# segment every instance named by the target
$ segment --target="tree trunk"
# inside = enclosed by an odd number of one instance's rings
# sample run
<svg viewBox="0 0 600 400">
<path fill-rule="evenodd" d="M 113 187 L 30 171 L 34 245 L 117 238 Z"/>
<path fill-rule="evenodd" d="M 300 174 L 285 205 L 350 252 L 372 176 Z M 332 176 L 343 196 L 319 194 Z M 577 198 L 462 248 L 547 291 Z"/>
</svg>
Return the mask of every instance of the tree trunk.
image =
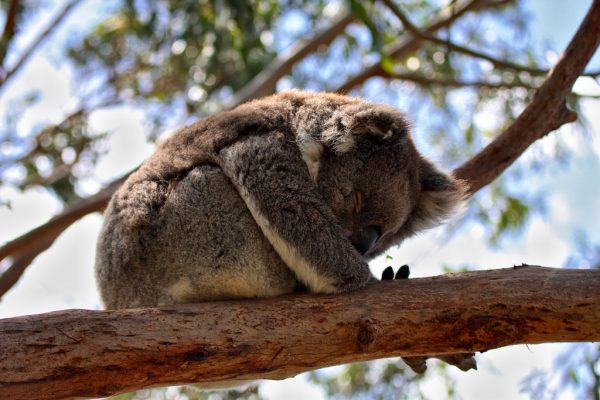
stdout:
<svg viewBox="0 0 600 400">
<path fill-rule="evenodd" d="M 154 309 L 136 309 L 116 311 L 71 310 L 0 320 L 0 398 L 21 399 L 50 399 L 104 396 L 146 387 L 196 382 L 205 383 L 227 380 L 244 380 L 261 378 L 280 379 L 306 371 L 337 364 L 388 357 L 480 351 L 516 344 L 551 342 L 600 341 L 600 270 L 571 270 L 524 266 L 497 270 L 451 274 L 436 277 L 382 282 L 352 293 L 333 295 L 298 294 L 266 299 L 215 302 Z"/>
</svg>

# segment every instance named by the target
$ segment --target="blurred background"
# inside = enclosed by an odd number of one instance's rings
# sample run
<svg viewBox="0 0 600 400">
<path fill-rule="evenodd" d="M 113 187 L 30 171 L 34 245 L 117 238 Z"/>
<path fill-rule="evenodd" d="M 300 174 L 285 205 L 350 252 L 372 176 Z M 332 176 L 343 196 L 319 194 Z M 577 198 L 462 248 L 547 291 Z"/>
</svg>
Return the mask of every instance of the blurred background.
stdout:
<svg viewBox="0 0 600 400">
<path fill-rule="evenodd" d="M 72 308 L 99 309 L 100 305 L 93 274 L 94 248 L 102 217 L 98 200 L 111 184 L 135 168 L 153 151 L 156 141 L 185 124 L 250 99 L 291 88 L 345 92 L 398 107 L 411 115 L 417 147 L 448 171 L 460 165 L 509 125 L 526 105 L 578 27 L 591 1 L 529 0 L 395 0 L 395 10 L 383 1 L 221 0 L 80 0 L 76 1 L 0 0 L 0 246 L 39 226 L 38 236 L 27 237 L 17 249 L 0 248 L 0 318 Z M 567 268 L 599 268 L 600 257 L 600 54 L 596 54 L 568 100 L 581 118 L 536 142 L 502 177 L 476 194 L 463 214 L 446 225 L 404 243 L 372 263 L 372 271 L 378 275 L 386 265 L 410 264 L 412 277 L 434 275 L 449 271 L 500 268 L 524 263 Z M 598 343 L 513 346 L 478 354 L 479 370 L 466 373 L 431 360 L 426 375 L 414 375 L 399 358 L 335 367 L 277 382 L 267 382 L 240 392 L 198 393 L 186 388 L 143 390 L 116 398 L 207 399 L 600 399 L 600 351 Z M 61 212 L 68 217 L 59 229 L 42 225 Z"/>
</svg>

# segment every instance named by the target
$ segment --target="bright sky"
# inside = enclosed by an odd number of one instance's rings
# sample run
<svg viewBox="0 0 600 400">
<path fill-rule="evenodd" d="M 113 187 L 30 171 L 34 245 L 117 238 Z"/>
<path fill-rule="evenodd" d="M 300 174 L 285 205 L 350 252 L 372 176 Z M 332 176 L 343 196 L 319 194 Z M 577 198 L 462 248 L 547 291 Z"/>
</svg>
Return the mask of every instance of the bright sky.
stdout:
<svg viewBox="0 0 600 400">
<path fill-rule="evenodd" d="M 413 277 L 439 274 L 439 264 L 460 265 L 466 263 L 483 268 L 499 268 L 525 263 L 560 267 L 573 251 L 573 238 L 578 229 L 585 229 L 596 242 L 600 241 L 600 187 L 598 180 L 600 169 L 600 100 L 589 100 L 584 103 L 583 114 L 590 122 L 590 135 L 583 137 L 568 126 L 553 134 L 564 137 L 576 156 L 566 167 L 553 166 L 532 184 L 535 190 L 550 193 L 547 217 L 534 219 L 518 239 L 504 241 L 500 248 L 490 249 L 485 243 L 482 229 L 476 225 L 469 225 L 442 247 L 431 246 L 443 236 L 443 230 L 434 231 L 407 243 L 401 249 L 391 252 L 395 263 L 409 263 Z M 94 246 L 101 222 L 101 215 L 89 215 L 69 228 L 49 250 L 36 259 L 19 282 L 0 302 L 0 318 L 70 308 L 98 309 L 99 303 L 93 276 Z M 519 383 L 533 368 L 550 369 L 558 348 L 563 349 L 564 345 L 517 346 L 491 351 L 478 356 L 479 371 L 466 373 L 451 370 L 458 383 L 457 389 L 464 399 L 517 399 L 526 397 L 519 393 Z M 93 114 L 93 122 L 98 130 L 110 129 L 115 131 L 110 139 L 110 151 L 97 166 L 99 180 L 106 182 L 137 165 L 151 153 L 153 146 L 146 142 L 141 115 L 125 107 Z M 28 124 L 34 123 L 37 115 L 59 115 L 75 106 L 71 93 L 73 83 L 67 68 L 38 56 L 31 60 L 7 92 L 10 96 L 34 89 L 42 90 L 42 101 L 28 112 L 31 118 L 26 118 L 20 128 L 26 130 Z M 0 208 L 0 243 L 7 241 L 46 221 L 57 212 L 59 206 L 51 196 L 36 188 L 22 193 L 4 187 L 0 192 L 0 199 L 10 199 L 13 209 Z M 591 1 L 531 0 L 529 4 L 533 14 L 532 29 L 535 40 L 547 40 L 558 51 L 562 50 L 583 17 Z M 295 379 L 264 384 L 260 393 L 269 399 L 288 399 L 325 398 L 319 389 L 306 387 L 303 376 Z M 432 399 L 443 398 L 434 375 L 424 385 L 424 392 Z M 600 87 L 591 80 L 580 80 L 576 86 L 578 91 L 600 95 Z M 91 180 L 83 185 L 84 190 L 95 191 L 99 183 Z M 378 272 L 386 265 L 382 259 L 373 262 L 373 269 Z M 555 139 L 550 136 L 536 146 L 551 146 Z M 0 96 L 0 107 L 6 107 L 9 96 Z M 600 57 L 597 53 L 592 65 L 598 70 Z"/>
</svg>

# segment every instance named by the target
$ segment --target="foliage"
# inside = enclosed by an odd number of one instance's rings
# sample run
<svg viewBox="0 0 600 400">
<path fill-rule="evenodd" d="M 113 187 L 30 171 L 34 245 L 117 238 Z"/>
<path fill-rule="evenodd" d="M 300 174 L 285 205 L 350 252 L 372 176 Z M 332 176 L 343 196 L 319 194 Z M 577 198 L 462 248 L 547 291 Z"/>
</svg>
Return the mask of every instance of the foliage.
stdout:
<svg viewBox="0 0 600 400">
<path fill-rule="evenodd" d="M 341 371 L 317 371 L 310 374 L 310 380 L 324 387 L 328 398 L 337 400 L 348 399 L 376 399 L 380 400 L 391 399 L 421 399 L 426 398 L 423 394 L 422 388 L 426 375 L 418 375 L 411 371 L 401 359 L 393 359 L 389 360 L 380 360 L 367 363 L 357 363 L 340 367 Z M 435 374 L 442 379 L 446 388 L 446 399 L 456 398 L 456 394 L 453 389 L 453 382 L 446 372 L 447 365 L 441 363 L 436 360 L 428 360 L 428 371 Z"/>
</svg>

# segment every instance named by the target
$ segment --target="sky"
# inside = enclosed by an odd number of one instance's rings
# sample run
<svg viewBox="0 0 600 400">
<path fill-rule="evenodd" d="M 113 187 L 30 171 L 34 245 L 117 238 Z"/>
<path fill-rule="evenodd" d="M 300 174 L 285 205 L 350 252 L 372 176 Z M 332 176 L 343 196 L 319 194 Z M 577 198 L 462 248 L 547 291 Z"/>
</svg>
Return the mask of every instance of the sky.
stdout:
<svg viewBox="0 0 600 400">
<path fill-rule="evenodd" d="M 483 229 L 478 224 L 467 224 L 443 246 L 431 244 L 441 242 L 445 235 L 444 229 L 434 230 L 407 243 L 390 253 L 393 265 L 409 263 L 412 277 L 440 274 L 439 265 L 473 265 L 482 269 L 506 267 L 523 263 L 561 267 L 573 252 L 574 239 L 578 231 L 585 230 L 595 242 L 600 242 L 600 185 L 598 179 L 600 167 L 600 100 L 588 100 L 583 103 L 583 115 L 589 122 L 589 131 L 586 135 L 568 125 L 534 145 L 541 151 L 552 146 L 558 134 L 562 136 L 575 155 L 566 166 L 551 165 L 531 183 L 529 189 L 549 194 L 547 212 L 544 217 L 534 218 L 518 237 L 505 240 L 496 248 L 488 247 Z M 92 214 L 72 225 L 55 243 L 50 250 L 39 256 L 27 270 L 21 280 L 0 302 L 0 318 L 72 308 L 99 309 L 100 304 L 94 281 L 93 266 L 96 240 L 102 220 L 101 214 Z M 478 356 L 479 370 L 475 372 L 451 371 L 457 382 L 457 390 L 464 399 L 519 399 L 528 397 L 519 392 L 521 380 L 533 369 L 550 369 L 558 351 L 566 348 L 562 343 L 530 346 L 514 346 L 487 352 Z M 146 141 L 142 115 L 124 107 L 93 113 L 93 125 L 99 130 L 113 130 L 109 145 L 110 150 L 98 164 L 97 173 L 99 179 L 84 183 L 82 189 L 91 193 L 98 189 L 100 182 L 105 183 L 136 166 L 152 152 L 153 146 Z M 74 82 L 69 70 L 54 59 L 47 48 L 40 56 L 33 57 L 21 73 L 4 92 L 12 95 L 35 88 L 42 91 L 41 101 L 29 111 L 31 118 L 25 118 L 21 127 L 24 131 L 37 115 L 58 116 L 75 106 L 72 90 Z M 531 29 L 535 40 L 546 42 L 558 51 L 563 50 L 592 1 L 530 0 L 527 4 L 533 15 Z M 8 241 L 46 221 L 60 210 L 60 206 L 52 196 L 39 189 L 30 189 L 24 193 L 8 188 L 1 188 L 0 198 L 11 200 L 12 210 L 0 206 L 0 243 Z M 290 380 L 266 383 L 261 388 L 261 393 L 266 399 L 325 398 L 320 389 L 307 385 L 303 376 Z M 424 382 L 423 390 L 430 399 L 441 399 L 435 375 Z M 591 80 L 581 79 L 576 86 L 576 91 L 600 95 L 600 87 Z M 382 258 L 373 261 L 372 268 L 377 275 L 389 262 Z M 600 66 L 600 55 L 596 54 L 592 64 L 597 70 Z M 6 107 L 9 96 L 1 95 L 0 107 Z"/>
</svg>

